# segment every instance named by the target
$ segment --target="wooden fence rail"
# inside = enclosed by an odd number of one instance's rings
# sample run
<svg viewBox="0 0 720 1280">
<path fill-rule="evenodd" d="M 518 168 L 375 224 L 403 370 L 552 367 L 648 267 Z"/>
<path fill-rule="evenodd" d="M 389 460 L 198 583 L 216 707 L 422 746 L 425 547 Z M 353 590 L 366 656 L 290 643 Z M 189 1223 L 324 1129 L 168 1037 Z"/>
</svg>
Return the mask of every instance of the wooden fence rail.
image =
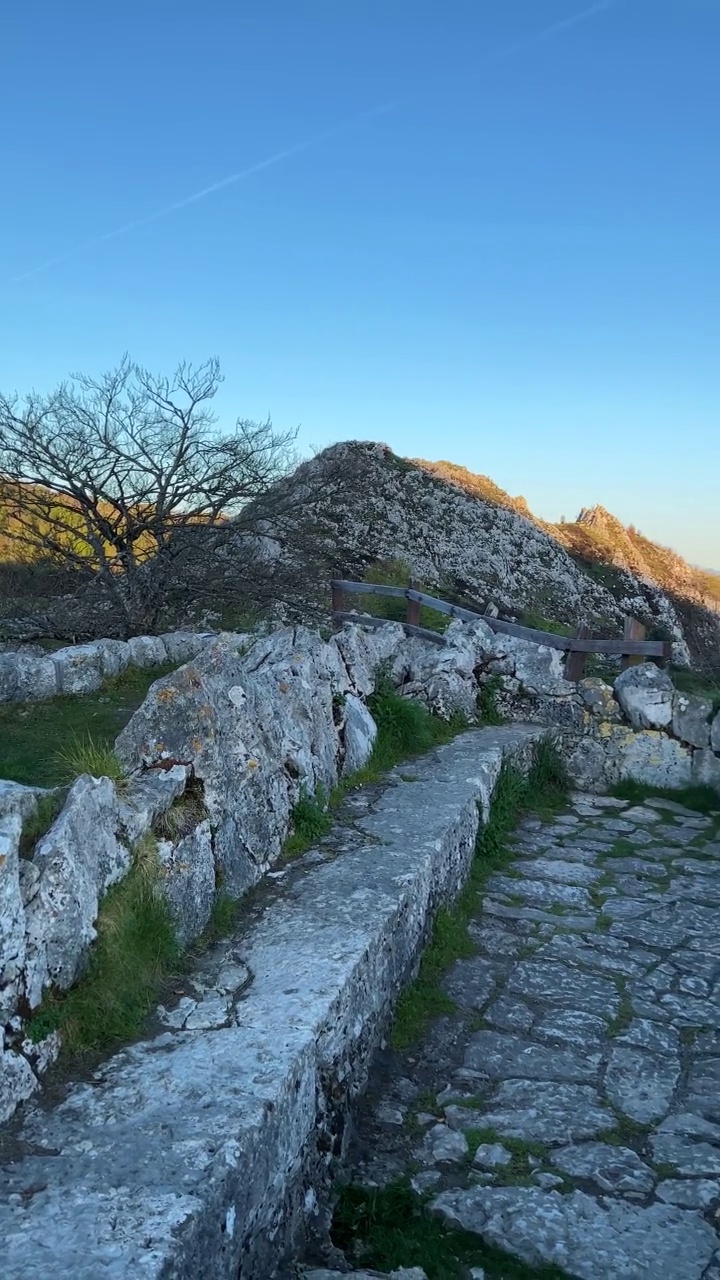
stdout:
<svg viewBox="0 0 720 1280">
<path fill-rule="evenodd" d="M 403 624 L 407 633 L 441 645 L 445 643 L 444 635 L 419 625 L 421 605 L 453 618 L 472 623 L 481 619 L 496 633 L 527 640 L 566 652 L 566 679 L 576 682 L 583 678 L 587 655 L 594 654 L 621 656 L 623 668 L 652 658 L 662 666 L 671 659 L 672 645 L 667 641 L 645 641 L 645 626 L 634 618 L 625 618 L 623 637 L 603 638 L 591 636 L 589 628 L 583 625 L 578 627 L 575 636 L 564 636 L 504 621 L 491 614 L 469 609 L 432 596 L 413 587 L 401 587 L 337 579 L 331 582 L 333 620 L 338 623 L 353 622 L 372 627 L 384 626 L 388 619 L 346 611 L 345 597 L 351 595 L 374 595 L 407 600 L 407 618 Z"/>
</svg>

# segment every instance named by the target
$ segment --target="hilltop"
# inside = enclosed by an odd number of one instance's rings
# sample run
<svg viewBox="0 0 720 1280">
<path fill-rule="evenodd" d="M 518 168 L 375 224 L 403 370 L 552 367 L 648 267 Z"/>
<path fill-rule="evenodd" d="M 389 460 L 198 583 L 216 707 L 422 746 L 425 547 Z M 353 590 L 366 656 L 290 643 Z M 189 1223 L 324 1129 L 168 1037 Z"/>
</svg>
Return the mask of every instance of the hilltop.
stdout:
<svg viewBox="0 0 720 1280">
<path fill-rule="evenodd" d="M 330 573 L 365 576 L 377 561 L 400 560 L 424 583 L 462 594 L 482 605 L 492 601 L 506 614 L 523 614 L 569 627 L 588 621 L 598 633 L 618 633 L 624 617 L 631 614 L 645 623 L 651 637 L 672 639 L 677 663 L 714 671 L 720 663 L 720 578 L 689 566 L 679 555 L 650 541 L 600 507 L 582 510 L 576 521 L 553 525 L 533 515 L 524 497 L 512 497 L 488 478 L 451 463 L 400 458 L 385 444 L 355 441 L 334 445 L 300 467 L 281 487 L 306 496 L 301 517 L 296 518 L 297 547 L 287 535 L 273 540 L 271 519 L 268 523 L 268 563 L 301 573 L 309 529 Z M 323 487 L 323 472 L 333 473 L 333 484 Z"/>
</svg>

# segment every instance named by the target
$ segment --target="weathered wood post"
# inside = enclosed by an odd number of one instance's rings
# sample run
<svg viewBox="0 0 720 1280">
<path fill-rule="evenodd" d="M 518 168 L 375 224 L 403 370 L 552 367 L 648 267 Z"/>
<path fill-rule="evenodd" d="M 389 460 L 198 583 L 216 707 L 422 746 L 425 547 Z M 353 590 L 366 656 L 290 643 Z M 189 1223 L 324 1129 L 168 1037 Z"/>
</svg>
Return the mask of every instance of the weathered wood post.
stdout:
<svg viewBox="0 0 720 1280">
<path fill-rule="evenodd" d="M 638 620 L 631 617 L 625 617 L 624 622 L 623 640 L 644 641 L 646 634 L 646 627 Z M 623 670 L 635 665 L 642 664 L 645 660 L 644 655 L 622 654 L 621 669 Z"/>
<path fill-rule="evenodd" d="M 331 609 L 333 616 L 332 620 L 334 629 L 339 630 L 342 624 L 338 618 L 333 615 L 343 611 L 344 607 L 344 594 L 337 581 L 333 580 L 331 583 Z"/>
<path fill-rule="evenodd" d="M 565 672 L 565 679 L 576 683 L 580 681 L 584 675 L 587 656 L 586 652 L 574 650 L 571 643 L 566 661 Z M 591 628 L 586 624 L 580 624 L 575 631 L 573 639 L 588 639 L 591 634 Z"/>
<path fill-rule="evenodd" d="M 409 625 L 420 626 L 420 602 L 408 598 L 407 603 L 407 609 L 406 620 Z M 410 577 L 408 581 L 408 588 L 413 590 L 416 586 L 414 578 Z"/>
</svg>

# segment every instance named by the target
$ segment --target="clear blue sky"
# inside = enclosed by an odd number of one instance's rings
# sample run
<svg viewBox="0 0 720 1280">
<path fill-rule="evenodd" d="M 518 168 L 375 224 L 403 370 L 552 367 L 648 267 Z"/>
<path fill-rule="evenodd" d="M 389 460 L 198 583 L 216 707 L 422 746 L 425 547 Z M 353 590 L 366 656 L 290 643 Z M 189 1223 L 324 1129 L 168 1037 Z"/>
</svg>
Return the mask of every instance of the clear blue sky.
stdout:
<svg viewBox="0 0 720 1280">
<path fill-rule="evenodd" d="M 47 389 L 72 369 L 100 373 L 124 353 L 158 370 L 217 354 L 227 378 L 217 404 L 224 419 L 271 416 L 280 428 L 300 424 L 303 447 L 351 437 L 381 439 L 403 454 L 449 459 L 485 473 L 552 519 L 598 501 L 700 563 L 720 567 L 720 162 L 720 0 L 614 0 L 568 26 L 593 0 L 160 0 L 24 2 L 0 17 L 0 165 L 0 387 Z M 326 133 L 330 135 L 162 217 L 153 215 L 237 173 Z"/>
</svg>

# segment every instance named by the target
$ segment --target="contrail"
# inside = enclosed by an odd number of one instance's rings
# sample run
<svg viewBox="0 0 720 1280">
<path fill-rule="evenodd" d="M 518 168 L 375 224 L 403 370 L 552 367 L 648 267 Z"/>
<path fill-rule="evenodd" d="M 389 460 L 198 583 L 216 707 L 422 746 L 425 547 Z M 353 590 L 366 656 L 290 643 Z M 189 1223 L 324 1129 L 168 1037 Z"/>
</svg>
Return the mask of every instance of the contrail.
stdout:
<svg viewBox="0 0 720 1280">
<path fill-rule="evenodd" d="M 12 278 L 10 283 L 19 283 L 66 261 L 80 253 L 115 239 L 141 227 L 147 226 L 238 182 L 323 142 L 343 133 L 357 125 L 394 110 L 411 99 L 402 99 L 387 103 L 361 113 L 328 130 L 280 151 L 242 170 L 232 174 L 198 191 L 147 215 L 133 220 L 111 231 L 85 241 L 50 259 Z M 576 14 L 555 22 L 542 30 L 486 56 L 482 62 L 490 62 L 510 56 L 580 23 L 594 15 L 616 5 L 620 0 L 600 0 Z"/>
<path fill-rule="evenodd" d="M 354 126 L 393 110 L 397 103 L 390 102 L 364 112 L 330 129 L 290 147 L 283 149 L 264 159 L 152 213 L 133 220 L 111 231 L 83 242 L 64 252 L 13 278 L 10 283 L 18 283 L 65 261 L 79 253 L 105 243 L 136 229 L 150 224 L 203 199 L 256 173 L 271 167 L 290 157 L 343 133 Z"/>
<path fill-rule="evenodd" d="M 584 21 L 594 15 L 616 5 L 619 0 L 597 0 L 599 1 L 578 13 L 557 21 L 542 30 L 527 37 L 488 56 L 488 60 L 496 60 L 521 51 L 553 35 L 566 30 Z"/>
</svg>

